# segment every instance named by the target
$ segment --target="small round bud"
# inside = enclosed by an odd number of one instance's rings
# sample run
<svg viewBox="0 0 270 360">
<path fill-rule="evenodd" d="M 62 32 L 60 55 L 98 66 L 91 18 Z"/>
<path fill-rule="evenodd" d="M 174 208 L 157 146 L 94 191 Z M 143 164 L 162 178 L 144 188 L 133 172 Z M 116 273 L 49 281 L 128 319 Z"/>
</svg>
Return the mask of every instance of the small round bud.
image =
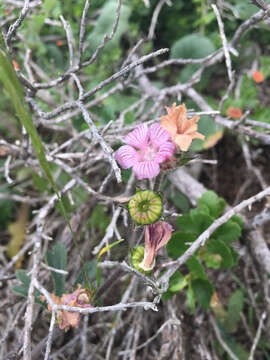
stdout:
<svg viewBox="0 0 270 360">
<path fill-rule="evenodd" d="M 146 225 L 154 223 L 160 219 L 162 213 L 162 209 L 163 205 L 161 196 L 149 190 L 143 191 L 137 191 L 135 195 L 131 199 L 128 204 L 128 208 L 130 215 L 136 224 L 137 225 Z"/>
<path fill-rule="evenodd" d="M 145 274 L 148 274 L 152 271 L 144 271 L 140 265 L 143 260 L 144 256 L 144 252 L 145 250 L 144 246 L 137 246 L 131 250 L 131 254 L 130 259 L 132 266 L 138 271 Z"/>
</svg>

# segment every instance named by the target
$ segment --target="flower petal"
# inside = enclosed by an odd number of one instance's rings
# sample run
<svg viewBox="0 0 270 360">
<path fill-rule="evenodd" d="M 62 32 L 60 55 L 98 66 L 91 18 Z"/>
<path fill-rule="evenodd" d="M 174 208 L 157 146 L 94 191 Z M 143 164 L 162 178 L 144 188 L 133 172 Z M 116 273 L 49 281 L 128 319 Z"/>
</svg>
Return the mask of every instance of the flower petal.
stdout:
<svg viewBox="0 0 270 360">
<path fill-rule="evenodd" d="M 192 142 L 193 137 L 190 135 L 180 135 L 182 134 L 175 136 L 174 143 L 183 151 L 187 151 L 189 148 Z"/>
<path fill-rule="evenodd" d="M 177 128 L 176 123 L 171 122 L 168 118 L 162 117 L 161 124 L 161 126 L 172 136 L 170 137 L 174 137 L 177 133 Z"/>
<path fill-rule="evenodd" d="M 139 162 L 134 165 L 133 168 L 134 173 L 139 180 L 143 179 L 148 178 L 150 179 L 155 177 L 159 174 L 160 170 L 159 164 L 157 162 L 153 161 L 146 161 L 144 162 Z"/>
<path fill-rule="evenodd" d="M 172 157 L 174 153 L 175 147 L 173 143 L 168 141 L 160 145 L 159 150 L 155 157 L 155 162 L 161 163 Z"/>
<path fill-rule="evenodd" d="M 158 146 L 167 141 L 170 140 L 170 136 L 169 132 L 164 129 L 159 123 L 156 123 L 152 125 L 149 130 L 150 140 L 151 143 Z"/>
<path fill-rule="evenodd" d="M 117 150 L 115 154 L 115 158 L 122 168 L 125 169 L 129 168 L 135 165 L 138 161 L 139 154 L 138 153 L 134 148 L 128 145 L 123 145 L 125 146 L 122 146 Z"/>
<path fill-rule="evenodd" d="M 151 225 L 147 225 L 145 229 L 145 244 L 144 257 L 143 261 L 139 264 L 139 267 L 143 268 L 146 271 L 152 270 L 155 264 L 155 258 L 156 254 L 155 251 L 155 247 L 151 245 L 150 235 Z"/>
<path fill-rule="evenodd" d="M 191 124 L 190 120 L 189 122 L 189 125 L 187 129 L 185 130 L 184 134 L 189 135 L 197 131 L 198 129 L 198 125 L 196 124 Z"/>
<path fill-rule="evenodd" d="M 152 270 L 155 264 L 155 258 L 159 249 L 167 244 L 171 237 L 173 231 L 173 227 L 166 222 L 162 221 L 146 226 L 145 233 L 145 244 L 144 259 L 139 265 L 143 270 L 147 271 Z"/>
<path fill-rule="evenodd" d="M 202 134 L 197 132 L 195 132 L 192 134 L 194 140 L 195 139 L 199 139 L 204 140 L 205 138 L 206 137 Z"/>
<path fill-rule="evenodd" d="M 149 132 L 146 124 L 141 124 L 133 130 L 133 131 L 126 135 L 124 139 L 127 144 L 132 146 L 136 148 L 142 148 L 146 146 L 147 146 Z"/>
<path fill-rule="evenodd" d="M 159 223 L 158 224 L 157 228 L 158 230 L 158 225 L 162 230 L 162 236 L 161 238 L 156 246 L 156 253 L 157 253 L 159 249 L 167 244 L 171 237 L 172 236 L 173 228 L 169 223 L 163 221 Z M 161 231 L 160 228 L 159 231 Z"/>
<path fill-rule="evenodd" d="M 185 121 L 182 122 L 182 126 L 181 131 L 178 132 L 182 134 L 190 133 L 192 131 L 196 131 L 197 129 L 197 123 L 199 120 L 199 116 L 195 116 L 190 119 L 185 118 Z M 191 129 L 195 129 L 196 130 L 191 130 Z"/>
</svg>

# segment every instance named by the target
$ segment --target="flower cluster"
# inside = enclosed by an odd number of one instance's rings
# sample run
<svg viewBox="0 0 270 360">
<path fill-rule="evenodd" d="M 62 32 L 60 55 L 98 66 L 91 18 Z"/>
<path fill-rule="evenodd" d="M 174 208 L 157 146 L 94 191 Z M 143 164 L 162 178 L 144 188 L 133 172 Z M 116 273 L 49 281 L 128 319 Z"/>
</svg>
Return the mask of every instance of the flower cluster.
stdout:
<svg viewBox="0 0 270 360">
<path fill-rule="evenodd" d="M 200 120 L 198 116 L 188 119 L 186 115 L 186 108 L 184 104 L 178 106 L 174 103 L 171 108 L 167 106 L 167 115 L 162 116 L 161 123 L 154 124 L 148 128 L 146 124 L 141 124 L 131 132 L 124 138 L 125 145 L 120 147 L 115 153 L 115 157 L 121 167 L 125 169 L 132 168 L 134 173 L 139 180 L 147 178 L 150 179 L 156 177 L 164 166 L 161 165 L 169 161 L 173 158 L 174 152 L 179 150 L 184 151 L 188 151 L 193 139 L 199 139 L 204 140 L 204 136 L 197 131 L 198 127 L 197 122 Z"/>
<path fill-rule="evenodd" d="M 131 168 L 138 179 L 151 179 L 157 176 L 161 172 L 173 169 L 177 164 L 178 160 L 173 154 L 179 151 L 187 151 L 191 145 L 193 139 L 199 139 L 204 140 L 204 136 L 198 132 L 198 125 L 199 117 L 195 116 L 190 119 L 187 118 L 187 110 L 185 104 L 177 106 L 175 103 L 170 107 L 166 107 L 167 115 L 162 116 L 160 123 L 152 124 L 149 129 L 146 124 L 141 124 L 131 132 L 125 136 L 124 141 L 126 145 L 120 147 L 115 154 L 115 158 L 123 169 Z M 163 205 L 161 196 L 149 190 L 137 191 L 135 195 L 131 198 L 127 206 L 130 214 L 136 225 L 146 225 L 145 230 L 145 247 L 138 246 L 132 253 L 131 261 L 134 267 L 141 271 L 148 272 L 154 268 L 155 262 L 155 258 L 160 248 L 167 244 L 172 234 L 173 229 L 171 225 L 163 221 L 158 221 L 161 217 Z"/>
</svg>

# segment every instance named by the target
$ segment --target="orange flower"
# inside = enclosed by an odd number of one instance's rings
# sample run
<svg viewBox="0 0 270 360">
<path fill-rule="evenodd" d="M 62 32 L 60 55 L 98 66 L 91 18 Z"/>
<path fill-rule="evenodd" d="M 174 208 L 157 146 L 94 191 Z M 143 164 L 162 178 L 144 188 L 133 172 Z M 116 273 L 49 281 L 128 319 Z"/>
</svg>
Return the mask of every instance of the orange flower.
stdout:
<svg viewBox="0 0 270 360">
<path fill-rule="evenodd" d="M 231 106 L 228 109 L 226 115 L 234 119 L 240 119 L 243 115 L 242 110 L 239 108 L 235 108 Z"/>
<path fill-rule="evenodd" d="M 91 300 L 91 293 L 87 290 L 82 288 L 79 283 L 77 289 L 73 293 L 67 294 L 63 294 L 61 298 L 51 293 L 51 297 L 55 304 L 60 305 L 66 305 L 74 307 L 82 307 L 84 308 L 93 306 L 89 303 Z M 80 320 L 80 312 L 73 312 L 65 310 L 59 310 L 56 317 L 59 323 L 59 328 L 68 331 L 70 327 L 78 328 Z M 51 306 L 48 303 L 48 309 L 51 313 L 52 309 Z M 42 296 L 41 298 L 44 302 L 45 298 L 46 297 Z"/>
<path fill-rule="evenodd" d="M 262 72 L 258 71 L 255 71 L 252 75 L 253 79 L 256 83 L 260 83 L 264 81 L 264 77 Z"/>
<path fill-rule="evenodd" d="M 161 126 L 170 133 L 173 143 L 179 148 L 183 151 L 187 151 L 191 144 L 193 139 L 199 139 L 204 140 L 205 136 L 197 132 L 198 127 L 197 123 L 199 120 L 199 116 L 195 116 L 190 119 L 187 118 L 186 113 L 187 110 L 185 104 L 177 106 L 176 106 L 175 102 L 171 107 L 166 107 L 167 115 L 162 116 L 161 122 Z"/>
<path fill-rule="evenodd" d="M 63 41 L 61 40 L 57 40 L 56 43 L 56 45 L 60 47 L 61 46 L 63 45 Z"/>
<path fill-rule="evenodd" d="M 20 68 L 18 62 L 17 61 L 13 59 L 12 61 L 14 69 L 16 70 L 14 71 L 19 71 Z"/>
</svg>

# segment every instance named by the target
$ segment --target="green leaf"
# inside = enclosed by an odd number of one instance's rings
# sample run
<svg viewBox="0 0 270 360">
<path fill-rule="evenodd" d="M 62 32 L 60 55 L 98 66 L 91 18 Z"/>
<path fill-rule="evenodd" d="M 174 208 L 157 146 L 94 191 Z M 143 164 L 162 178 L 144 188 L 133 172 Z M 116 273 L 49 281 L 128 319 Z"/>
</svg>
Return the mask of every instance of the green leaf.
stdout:
<svg viewBox="0 0 270 360">
<path fill-rule="evenodd" d="M 183 278 L 176 280 L 178 281 L 174 281 L 171 285 L 170 284 L 169 291 L 176 293 L 174 292 L 179 292 L 185 287 L 188 285 L 188 281 L 187 281 L 186 277 L 181 277 Z"/>
<path fill-rule="evenodd" d="M 106 232 L 105 231 L 110 222 L 110 218 L 109 217 L 106 213 L 106 209 L 103 205 L 99 204 L 94 208 L 94 209 L 91 214 L 91 216 L 87 224 L 89 228 L 99 230 L 102 234 Z"/>
<path fill-rule="evenodd" d="M 240 314 L 243 309 L 244 301 L 244 295 L 242 291 L 238 289 L 231 296 L 229 300 L 228 307 L 227 316 L 225 320 L 225 326 L 227 331 L 231 333 L 236 331 L 237 330 L 237 326 L 240 319 Z"/>
<path fill-rule="evenodd" d="M 228 246 L 230 250 L 233 260 L 233 266 L 236 266 L 238 263 L 238 253 L 236 251 L 232 246 Z"/>
<path fill-rule="evenodd" d="M 191 209 L 188 215 L 186 214 L 176 219 L 176 224 L 177 226 L 181 231 L 188 232 L 197 236 L 199 235 L 205 230 L 212 224 L 214 220 L 212 217 L 205 213 L 197 209 Z"/>
<path fill-rule="evenodd" d="M 129 180 L 132 173 L 132 170 L 130 169 L 122 169 L 121 172 L 123 184 L 124 182 L 125 184 L 128 183 L 128 179 Z"/>
<path fill-rule="evenodd" d="M 102 248 L 98 254 L 97 257 L 98 262 L 99 262 L 102 255 L 107 252 L 112 248 L 115 246 L 116 246 L 124 241 L 124 239 L 119 239 L 121 240 L 118 240 Z"/>
<path fill-rule="evenodd" d="M 192 278 L 198 278 L 207 279 L 207 275 L 206 274 L 203 266 L 198 259 L 194 256 L 193 256 L 188 260 L 187 260 L 186 264 L 188 268 L 192 275 Z"/>
<path fill-rule="evenodd" d="M 175 222 L 178 229 L 182 231 L 193 233 L 194 233 L 194 225 L 192 219 L 189 214 L 184 214 L 183 216 L 177 217 Z"/>
<path fill-rule="evenodd" d="M 196 280 L 192 280 L 192 287 L 194 294 L 195 298 L 200 306 L 206 310 L 209 308 L 212 295 L 213 295 L 214 289 L 214 288 L 210 281 L 205 279 L 194 279 Z"/>
<path fill-rule="evenodd" d="M 238 214 L 234 215 L 232 218 L 231 216 L 231 220 L 239 225 L 241 229 L 243 227 L 244 221 L 242 217 L 239 215 Z"/>
<path fill-rule="evenodd" d="M 28 297 L 28 293 L 31 280 L 31 277 L 27 275 L 27 271 L 25 270 L 17 270 L 15 274 L 16 274 L 17 279 L 23 284 L 21 285 L 16 285 L 12 287 L 12 291 L 17 294 L 26 298 Z M 40 296 L 42 295 L 39 291 L 35 289 L 34 293 L 35 297 L 35 302 L 41 305 L 46 308 L 46 304 L 40 300 Z"/>
<path fill-rule="evenodd" d="M 217 324 L 220 330 L 221 336 L 223 340 L 235 355 L 236 355 L 237 359 L 242 360 L 247 360 L 249 356 L 249 352 L 248 354 L 245 349 L 239 344 L 236 342 L 235 337 L 234 337 L 229 334 L 228 333 L 223 325 L 219 322 L 217 322 Z M 228 359 L 232 359 L 230 358 L 228 357 Z"/>
<path fill-rule="evenodd" d="M 219 197 L 218 197 L 216 193 L 212 191 L 206 191 L 198 201 L 199 208 L 203 211 L 204 211 L 211 216 L 215 218 L 218 218 L 224 211 L 226 206 L 226 202 L 223 198 Z"/>
<path fill-rule="evenodd" d="M 115 20 L 115 16 L 116 12 L 117 2 L 113 1 L 109 1 L 101 8 L 101 14 L 98 18 L 95 25 L 94 29 L 89 35 L 86 42 L 89 46 L 91 52 L 92 54 L 101 43 L 103 39 L 105 34 L 109 35 L 112 31 Z M 124 33 L 128 31 L 129 27 L 128 20 L 131 12 L 131 8 L 126 4 L 122 4 L 121 9 L 121 13 L 116 33 L 115 34 L 111 41 L 106 44 L 106 48 L 110 48 L 117 47 L 119 43 L 121 37 Z"/>
<path fill-rule="evenodd" d="M 221 256 L 220 266 L 222 269 L 226 269 L 231 268 L 234 264 L 234 260 L 230 249 L 228 245 L 221 240 L 219 239 L 215 239 L 211 238 L 207 245 L 207 252 L 211 254 L 217 254 Z"/>
<path fill-rule="evenodd" d="M 188 285 L 188 281 L 187 276 L 184 276 L 181 272 L 177 270 L 170 279 L 169 282 L 169 287 L 166 293 L 163 294 L 162 297 L 163 300 L 166 300 L 172 297 L 174 294 L 179 292 Z"/>
<path fill-rule="evenodd" d="M 57 243 L 54 247 L 52 252 L 48 250 L 46 254 L 46 259 L 49 266 L 54 268 L 57 269 L 64 270 L 66 269 L 67 259 L 67 254 L 66 249 L 64 245 L 60 243 Z M 51 275 L 53 279 L 54 283 L 55 296 L 56 295 L 60 297 L 62 296 L 62 295 L 65 291 L 65 275 L 52 271 L 51 270 Z"/>
<path fill-rule="evenodd" d="M 214 232 L 212 236 L 217 239 L 218 239 L 226 243 L 228 243 L 236 241 L 241 235 L 241 228 L 237 223 L 230 219 L 230 220 L 223 224 L 216 230 Z"/>
<path fill-rule="evenodd" d="M 200 119 L 198 123 L 198 132 L 206 136 L 204 141 L 198 139 L 194 139 L 191 144 L 190 151 L 201 151 L 208 148 L 212 146 L 211 144 L 215 138 L 217 139 L 221 136 L 222 132 L 222 128 L 220 125 L 216 124 L 214 120 L 210 117 L 205 115 L 201 116 L 200 115 Z"/>
<path fill-rule="evenodd" d="M 258 10 L 255 6 L 251 4 L 246 2 L 246 0 L 243 1 L 239 3 L 234 6 L 234 9 L 239 16 L 242 20 L 245 20 L 249 18 L 257 12 Z"/>
<path fill-rule="evenodd" d="M 193 232 L 198 235 L 199 235 L 202 233 L 213 223 L 214 219 L 214 218 L 203 212 L 197 209 L 193 209 L 190 211 L 190 215 L 192 219 L 194 225 L 193 226 Z"/>
<path fill-rule="evenodd" d="M 87 273 L 87 277 L 90 281 L 91 280 L 95 279 L 96 276 L 97 262 L 96 260 L 91 260 L 93 261 L 86 262 L 84 266 L 79 273 L 79 274 L 75 282 L 74 287 L 77 287 L 78 284 L 80 284 L 83 286 L 85 285 L 85 281 L 88 279 L 85 279 Z"/>
<path fill-rule="evenodd" d="M 263 74 L 265 79 L 269 76 L 270 76 L 270 60 L 268 56 L 260 56 L 260 63 L 261 65 L 260 70 Z M 267 110 L 267 109 L 268 108 L 264 109 Z"/>
<path fill-rule="evenodd" d="M 30 136 L 38 158 L 40 164 L 49 181 L 54 188 L 56 187 L 52 176 L 50 170 L 49 165 L 46 159 L 45 151 L 33 122 L 28 106 L 25 101 L 24 96 L 23 89 L 21 84 L 18 79 L 14 69 L 11 62 L 10 58 L 5 48 L 5 44 L 1 32 L 0 34 L 0 80 L 3 84 L 13 104 L 17 114 L 18 118 Z"/>
<path fill-rule="evenodd" d="M 221 255 L 216 254 L 212 254 L 206 253 L 202 255 L 206 266 L 213 269 L 219 269 L 222 260 L 220 256 Z"/>
<path fill-rule="evenodd" d="M 190 208 L 190 204 L 188 199 L 185 195 L 174 189 L 170 192 L 169 197 L 169 198 L 175 206 L 183 212 L 186 213 L 188 212 Z"/>
<path fill-rule="evenodd" d="M 171 58 L 193 58 L 193 59 L 205 57 L 215 51 L 215 48 L 210 39 L 202 35 L 198 34 L 191 34 L 183 37 L 179 40 L 174 43 L 172 47 L 171 54 Z"/>
<path fill-rule="evenodd" d="M 40 176 L 36 173 L 32 173 L 33 182 L 36 189 L 40 191 L 41 192 L 49 192 L 50 190 L 49 191 L 48 181 L 42 177 Z"/>
<path fill-rule="evenodd" d="M 29 287 L 31 280 L 30 276 L 27 275 L 27 271 L 25 270 L 17 270 L 15 274 L 17 279 L 26 287 Z"/>
<path fill-rule="evenodd" d="M 174 232 L 171 238 L 166 247 L 167 247 L 168 254 L 172 259 L 176 259 L 182 255 L 189 247 L 189 245 L 186 245 L 185 242 L 193 242 L 196 238 L 195 236 L 189 233 L 178 231 L 180 232 Z"/>
</svg>

